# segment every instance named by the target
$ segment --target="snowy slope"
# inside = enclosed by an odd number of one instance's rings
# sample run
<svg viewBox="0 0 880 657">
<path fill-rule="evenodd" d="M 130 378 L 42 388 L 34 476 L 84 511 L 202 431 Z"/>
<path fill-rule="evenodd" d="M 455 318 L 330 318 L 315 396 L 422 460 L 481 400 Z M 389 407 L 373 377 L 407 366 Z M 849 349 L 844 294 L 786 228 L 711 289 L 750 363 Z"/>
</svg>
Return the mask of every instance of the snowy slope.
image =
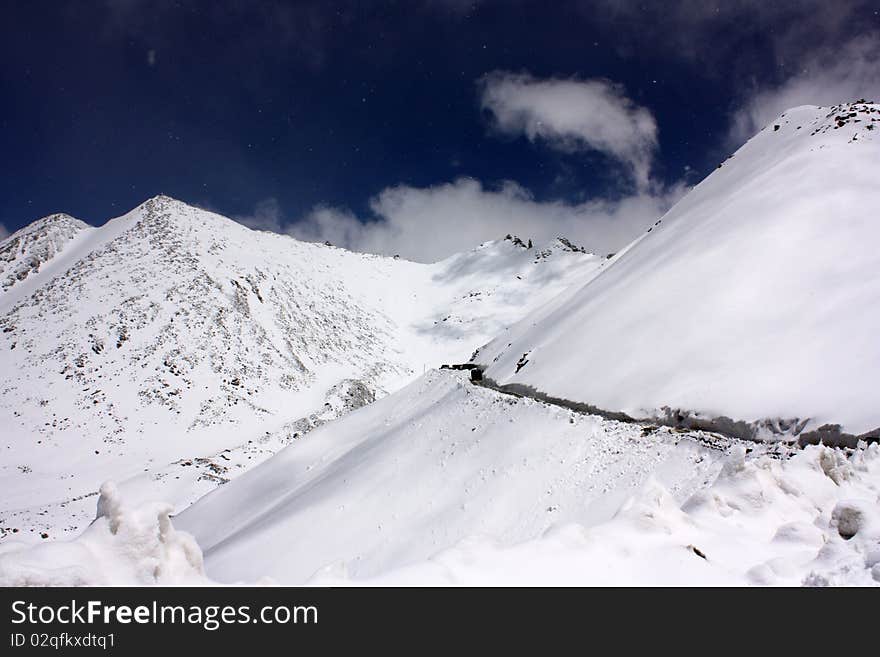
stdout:
<svg viewBox="0 0 880 657">
<path fill-rule="evenodd" d="M 348 578 L 338 568 L 319 573 L 310 583 L 320 585 L 614 586 L 740 586 L 748 585 L 817 586 L 880 586 L 880 444 L 847 453 L 823 446 L 810 446 L 785 461 L 765 456 L 746 460 L 742 447 L 729 454 L 717 478 L 681 504 L 656 480 L 650 480 L 621 506 L 612 519 L 588 528 L 575 522 L 555 527 L 530 540 L 507 547 L 488 537 L 471 537 L 425 561 L 395 568 L 367 579 Z"/>
<path fill-rule="evenodd" d="M 194 535 L 204 552 L 206 576 L 222 582 L 251 582 L 266 576 L 282 584 L 503 585 L 773 585 L 880 585 L 880 444 L 847 451 L 815 445 L 795 453 L 776 443 L 746 443 L 701 432 L 615 422 L 472 385 L 462 373 L 433 371 L 399 392 L 325 426 L 224 487 L 218 488 L 174 519 L 174 526 Z"/>
<path fill-rule="evenodd" d="M 0 585 L 203 584 L 236 580 L 290 583 L 333 585 L 880 585 L 880 444 L 844 450 L 814 445 L 793 454 L 775 445 L 746 445 L 700 433 L 616 423 L 473 386 L 458 372 L 432 372 L 403 390 L 325 426 L 170 520 L 170 505 L 152 504 L 131 508 L 112 484 L 102 486 L 97 519 L 80 537 L 27 546 L 14 539 L 0 543 Z M 208 550 L 206 555 L 182 527 L 194 530 Z"/>
<path fill-rule="evenodd" d="M 5 428 L 0 455 L 0 533 L 51 534 L 75 530 L 91 518 L 99 483 L 116 478 L 131 500 L 165 498 L 181 508 L 215 486 L 239 474 L 314 427 L 406 384 L 426 369 L 446 362 L 467 360 L 474 348 L 572 283 L 592 276 L 606 261 L 559 243 L 530 250 L 510 239 L 493 242 L 431 266 L 361 254 L 248 229 L 218 215 L 160 196 L 97 229 L 58 214 L 40 221 L 0 242 L 6 272 L 16 282 L 0 295 L 0 418 Z"/>
<path fill-rule="evenodd" d="M 839 424 L 844 434 L 861 435 L 880 429 L 880 393 L 875 381 L 880 368 L 880 249 L 880 105 L 859 103 L 831 107 L 802 106 L 789 111 L 743 146 L 589 283 L 529 316 L 481 350 L 476 358 L 492 381 L 639 417 L 659 417 L 677 425 L 704 421 L 737 435 L 834 437 L 836 429 L 825 424 Z"/>
<path fill-rule="evenodd" d="M 747 144 L 639 239 L 607 261 L 561 241 L 531 249 L 512 236 L 430 266 L 363 255 L 250 230 L 162 196 L 99 229 L 80 230 L 0 297 L 1 365 L 0 419 L 13 429 L 0 460 L 0 486 L 8 493 L 0 524 L 9 538 L 0 545 L 0 583 L 157 583 L 254 582 L 266 576 L 285 584 L 880 584 L 880 446 L 790 448 L 777 442 L 747 443 L 699 430 L 618 422 L 471 384 L 464 373 L 425 369 L 468 358 L 474 346 L 495 338 L 474 355 L 491 381 L 578 404 L 680 425 L 699 421 L 750 437 L 812 436 L 825 422 L 840 423 L 844 432 L 861 435 L 880 425 L 873 375 L 880 364 L 877 270 L 878 106 L 792 109 Z M 94 515 L 99 480 L 122 479 L 121 492 L 104 487 L 97 521 L 75 540 L 28 545 L 10 524 L 73 530 Z M 171 505 L 137 507 L 144 498 L 170 499 Z"/>
<path fill-rule="evenodd" d="M 534 538 L 552 526 L 572 522 L 589 525 L 606 520 L 652 475 L 682 501 L 715 477 L 726 443 L 706 434 L 680 434 L 664 428 L 653 431 L 502 394 L 470 384 L 463 372 L 433 371 L 396 393 L 324 426 L 232 482 L 205 496 L 175 519 L 175 525 L 193 534 L 205 552 L 207 575 L 224 582 L 251 581 L 266 575 L 282 583 L 301 583 L 323 568 L 361 578 L 422 560 L 473 535 L 486 535 L 506 545 Z"/>
</svg>

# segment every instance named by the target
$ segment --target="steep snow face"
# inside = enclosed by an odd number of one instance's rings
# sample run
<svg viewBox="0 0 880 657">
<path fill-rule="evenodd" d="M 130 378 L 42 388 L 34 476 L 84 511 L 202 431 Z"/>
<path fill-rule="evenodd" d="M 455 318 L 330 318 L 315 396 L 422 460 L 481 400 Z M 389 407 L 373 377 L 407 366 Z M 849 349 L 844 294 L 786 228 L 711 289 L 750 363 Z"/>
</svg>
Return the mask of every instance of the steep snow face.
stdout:
<svg viewBox="0 0 880 657">
<path fill-rule="evenodd" d="M 55 254 L 39 271 L 0 294 L 0 420 L 5 428 L 0 455 L 0 526 L 2 533 L 35 536 L 75 530 L 90 518 L 98 483 L 115 478 L 134 503 L 145 497 L 170 500 L 179 508 L 260 461 L 312 428 L 404 385 L 427 367 L 468 359 L 474 348 L 575 280 L 583 280 L 602 267 L 602 259 L 567 248 L 560 242 L 545 249 L 529 249 L 505 239 L 431 266 L 361 254 L 250 230 L 223 217 L 159 196 L 98 229 L 59 219 L 18 232 L 2 244 L 9 252 Z"/>
<path fill-rule="evenodd" d="M 30 277 L 34 277 L 61 252 L 67 248 L 83 232 L 93 230 L 87 224 L 66 214 L 55 214 L 43 218 L 12 234 L 0 243 L 0 287 L 4 293 Z"/>
<path fill-rule="evenodd" d="M 554 396 L 636 416 L 720 417 L 753 424 L 749 429 L 764 437 L 810 431 L 827 423 L 840 424 L 843 432 L 858 435 L 880 428 L 880 395 L 875 380 L 880 368 L 880 249 L 880 105 L 858 103 L 831 107 L 800 107 L 787 112 L 748 142 L 590 282 L 529 316 L 481 350 L 474 360 L 486 366 L 488 377 L 501 384 L 521 384 Z"/>
<path fill-rule="evenodd" d="M 205 552 L 207 575 L 223 582 L 252 581 L 264 575 L 283 583 L 301 583 L 320 570 L 327 576 L 367 577 L 427 558 L 473 535 L 487 535 L 504 545 L 532 539 L 558 523 L 595 524 L 609 519 L 626 499 L 653 476 L 680 502 L 717 476 L 726 443 L 708 434 L 679 432 L 608 421 L 472 385 L 463 372 L 433 371 L 396 393 L 326 425 L 230 483 L 214 490 L 175 518 L 175 525 L 193 534 Z"/>
</svg>

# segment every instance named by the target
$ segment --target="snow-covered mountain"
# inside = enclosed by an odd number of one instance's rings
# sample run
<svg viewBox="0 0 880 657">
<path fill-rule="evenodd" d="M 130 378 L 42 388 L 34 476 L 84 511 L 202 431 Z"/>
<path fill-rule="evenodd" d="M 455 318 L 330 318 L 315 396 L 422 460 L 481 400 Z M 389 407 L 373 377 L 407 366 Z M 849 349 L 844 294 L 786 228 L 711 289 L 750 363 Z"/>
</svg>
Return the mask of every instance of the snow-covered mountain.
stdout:
<svg viewBox="0 0 880 657">
<path fill-rule="evenodd" d="M 792 459 L 779 442 L 758 443 L 654 423 L 671 421 L 661 408 L 668 404 L 695 413 L 709 425 L 753 440 L 758 430 L 805 434 L 834 419 L 858 434 L 880 424 L 876 393 L 869 380 L 880 364 L 880 289 L 872 275 L 880 264 L 875 246 L 880 229 L 873 216 L 880 207 L 880 160 L 873 127 L 880 115 L 874 104 L 796 108 L 747 144 L 663 218 L 583 285 L 577 283 L 481 348 L 474 359 L 497 384 L 515 384 L 508 391 L 553 397 L 550 404 L 469 384 L 462 374 L 431 373 L 399 392 L 331 424 L 187 509 L 175 522 L 193 534 L 204 549 L 208 574 L 223 581 L 248 581 L 267 574 L 285 583 L 353 581 L 439 583 L 512 582 L 869 583 L 880 580 L 877 564 L 877 447 L 848 454 L 820 446 Z M 583 413 L 597 408 L 652 417 L 652 423 L 616 422 Z M 550 580 L 528 579 L 531 563 Z M 617 567 L 611 577 L 602 563 Z"/>
<path fill-rule="evenodd" d="M 605 259 L 587 254 L 563 240 L 532 250 L 512 236 L 431 265 L 356 253 L 249 229 L 224 217 L 159 196 L 97 229 L 66 215 L 50 215 L 0 242 L 3 288 L 0 297 L 0 420 L 4 427 L 0 474 L 3 496 L 0 521 L 3 533 L 50 534 L 75 530 L 93 517 L 97 486 L 108 477 L 119 481 L 128 496 L 171 500 L 179 508 L 245 470 L 318 425 L 405 385 L 428 368 L 468 359 L 476 347 L 577 280 L 585 280 L 605 265 Z"/>
<path fill-rule="evenodd" d="M 747 437 L 801 437 L 806 443 L 821 438 L 847 441 L 880 436 L 880 394 L 875 380 L 880 368 L 880 248 L 880 105 L 860 102 L 832 107 L 803 106 L 788 111 L 743 146 L 592 280 L 504 332 L 475 357 L 495 383 L 633 416 L 657 418 L 678 426 L 706 426 Z"/>
<path fill-rule="evenodd" d="M 0 418 L 13 429 L 0 464 L 0 482 L 11 494 L 2 517 L 76 526 L 93 513 L 98 494 L 72 503 L 68 497 L 112 476 L 123 485 L 102 487 L 96 522 L 74 542 L 48 542 L 33 549 L 0 542 L 0 583 L 135 583 L 252 582 L 267 575 L 280 583 L 557 584 L 880 584 L 880 445 L 854 441 L 874 437 L 880 420 L 873 376 L 880 368 L 880 288 L 877 284 L 880 193 L 879 106 L 863 102 L 829 108 L 803 107 L 788 111 L 736 153 L 631 245 L 610 259 L 591 256 L 563 240 L 535 249 L 512 236 L 430 266 L 365 255 L 248 230 L 221 217 L 160 197 L 99 229 L 81 229 L 47 255 L 0 298 L 4 384 L 0 392 Z M 466 373 L 432 368 L 469 357 L 483 369 L 484 385 L 473 385 Z M 851 440 L 855 448 L 790 445 L 794 438 Z M 171 506 L 125 507 L 146 496 L 170 499 L 181 513 L 170 519 Z M 106 557 L 113 569 L 93 565 Z"/>
<path fill-rule="evenodd" d="M 80 233 L 89 231 L 91 227 L 79 220 L 64 214 L 54 214 L 41 219 L 18 231 L 0 244 L 0 287 L 4 293 L 31 277 L 31 284 L 42 270 L 44 277 L 47 268 L 51 267 L 52 260 L 70 245 Z"/>
</svg>

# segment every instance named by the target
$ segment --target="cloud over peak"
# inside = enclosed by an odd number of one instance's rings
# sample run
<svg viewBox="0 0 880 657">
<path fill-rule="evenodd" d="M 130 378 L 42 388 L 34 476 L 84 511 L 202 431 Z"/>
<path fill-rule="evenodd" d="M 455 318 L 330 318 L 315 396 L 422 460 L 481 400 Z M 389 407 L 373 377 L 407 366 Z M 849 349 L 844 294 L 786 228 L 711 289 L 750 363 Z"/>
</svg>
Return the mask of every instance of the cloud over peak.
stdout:
<svg viewBox="0 0 880 657">
<path fill-rule="evenodd" d="M 625 179 L 635 182 L 635 189 L 619 198 L 597 198 L 583 202 L 536 199 L 529 190 L 510 179 L 489 187 L 469 176 L 425 187 L 399 185 L 387 187 L 370 199 L 368 216 L 359 216 L 347 209 L 320 204 L 305 216 L 287 221 L 274 198 L 257 204 L 252 215 L 237 219 L 253 228 L 283 232 L 305 241 L 324 241 L 356 251 L 386 255 L 398 254 L 414 261 L 433 262 L 512 232 L 540 244 L 564 235 L 597 254 L 612 252 L 626 245 L 677 201 L 688 189 L 684 183 L 667 186 L 651 178 L 651 169 L 658 145 L 656 120 L 651 112 L 628 98 L 623 87 L 607 79 L 553 78 L 540 79 L 526 73 L 495 71 L 477 81 L 481 107 L 491 114 L 493 130 L 501 134 L 524 137 L 564 152 L 599 152 L 623 167 Z"/>
<path fill-rule="evenodd" d="M 598 151 L 623 164 L 631 174 L 640 190 L 648 186 L 652 161 L 657 147 L 657 124 L 651 112 L 628 99 L 622 86 L 605 79 L 550 78 L 538 79 L 526 73 L 495 71 L 479 79 L 481 107 L 491 113 L 494 129 L 503 134 L 524 136 L 533 142 L 542 141 L 554 148 L 566 151 Z"/>
<path fill-rule="evenodd" d="M 277 203 L 272 198 L 258 204 L 252 216 L 236 218 L 250 227 L 286 233 L 305 241 L 324 241 L 356 251 L 388 255 L 399 254 L 408 259 L 423 262 L 433 262 L 510 233 L 533 239 L 538 245 L 564 235 L 597 254 L 615 251 L 625 245 L 652 223 L 686 192 L 686 186 L 676 185 L 662 192 L 638 193 L 614 201 L 601 199 L 576 204 L 560 201 L 537 201 L 530 192 L 515 182 L 507 181 L 495 187 L 487 187 L 472 178 L 463 177 L 450 182 L 420 188 L 404 185 L 388 187 L 370 200 L 371 217 L 359 217 L 348 210 L 320 205 L 298 221 L 286 222 Z"/>
<path fill-rule="evenodd" d="M 873 33 L 854 38 L 841 46 L 825 49 L 805 58 L 801 70 L 778 85 L 759 88 L 733 113 L 728 141 L 731 148 L 737 147 L 786 110 L 801 105 L 833 105 L 862 98 L 880 100 L 880 34 Z"/>
</svg>

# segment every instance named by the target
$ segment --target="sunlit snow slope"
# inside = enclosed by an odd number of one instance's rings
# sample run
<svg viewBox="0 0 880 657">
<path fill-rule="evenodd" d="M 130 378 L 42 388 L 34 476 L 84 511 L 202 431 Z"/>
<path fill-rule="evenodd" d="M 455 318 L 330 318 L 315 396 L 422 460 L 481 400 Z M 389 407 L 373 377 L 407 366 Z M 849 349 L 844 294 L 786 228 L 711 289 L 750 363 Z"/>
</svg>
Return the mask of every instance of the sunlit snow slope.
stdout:
<svg viewBox="0 0 880 657">
<path fill-rule="evenodd" d="M 0 241 L 0 421 L 4 428 L 0 445 L 0 534 L 36 537 L 76 529 L 92 517 L 99 484 L 109 478 L 119 481 L 128 499 L 166 499 L 181 507 L 263 459 L 311 429 L 406 384 L 423 371 L 449 361 L 466 361 L 476 347 L 574 282 L 587 279 L 607 262 L 560 241 L 532 250 L 511 237 L 431 265 L 362 254 L 249 229 L 224 217 L 163 197 L 157 197 L 97 229 L 62 214 L 48 217 Z"/>
<path fill-rule="evenodd" d="M 463 372 L 433 371 L 396 393 L 322 427 L 225 486 L 216 489 L 175 518 L 175 526 L 193 534 L 204 551 L 208 576 L 225 582 L 254 581 L 265 574 L 282 583 L 301 583 L 321 570 L 328 576 L 367 577 L 427 558 L 474 535 L 487 535 L 504 545 L 531 539 L 559 523 L 593 524 L 607 520 L 650 478 L 663 484 L 680 502 L 715 478 L 727 444 L 708 434 L 688 434 L 605 420 L 527 399 L 519 399 L 470 384 Z"/>
<path fill-rule="evenodd" d="M 324 426 L 266 462 L 203 498 L 177 518 L 169 519 L 170 505 L 129 505 L 113 484 L 102 485 L 96 521 L 75 539 L 46 541 L 28 547 L 13 539 L 0 543 L 0 585 L 208 584 L 213 581 L 275 582 L 326 585 L 394 584 L 399 585 L 880 585 L 880 444 L 845 450 L 816 445 L 795 452 L 779 443 L 745 443 L 697 432 L 613 422 L 471 385 L 462 373 L 434 370 L 401 391 Z M 193 531 L 207 550 L 205 554 L 183 527 Z"/>
<path fill-rule="evenodd" d="M 880 390 L 875 381 L 880 368 L 880 180 L 880 106 L 863 102 L 832 107 L 805 106 L 789 110 L 741 148 L 596 277 L 580 289 L 524 319 L 480 351 L 475 360 L 486 367 L 490 380 L 639 417 L 659 417 L 676 424 L 706 421 L 737 435 L 771 437 L 834 438 L 839 429 L 847 440 L 880 435 Z"/>
<path fill-rule="evenodd" d="M 313 584 L 327 585 L 614 586 L 717 586 L 721 585 L 842 586 L 880 586 L 880 507 L 877 500 L 880 483 L 880 445 L 874 444 L 851 451 L 812 445 L 784 460 L 763 455 L 747 459 L 742 445 L 730 450 L 716 479 L 682 503 L 654 478 L 629 497 L 608 521 L 589 527 L 576 523 L 563 523 L 528 541 L 507 545 L 486 536 L 471 537 L 423 562 L 407 564 L 365 579 L 350 576 L 340 568 L 327 568 L 309 581 Z"/>
</svg>

